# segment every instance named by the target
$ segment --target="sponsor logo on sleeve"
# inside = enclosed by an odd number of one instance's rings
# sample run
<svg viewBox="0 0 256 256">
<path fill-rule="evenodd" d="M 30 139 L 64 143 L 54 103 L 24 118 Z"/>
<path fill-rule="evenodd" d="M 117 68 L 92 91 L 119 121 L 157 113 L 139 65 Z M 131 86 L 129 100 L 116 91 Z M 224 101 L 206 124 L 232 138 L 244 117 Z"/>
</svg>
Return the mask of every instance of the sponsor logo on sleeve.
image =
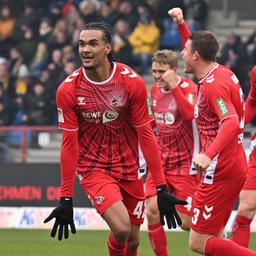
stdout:
<svg viewBox="0 0 256 256">
<path fill-rule="evenodd" d="M 153 115 L 151 107 L 151 102 L 149 96 L 147 96 L 146 101 L 147 102 L 148 116 L 152 116 Z"/>
<path fill-rule="evenodd" d="M 188 99 L 189 103 L 193 104 L 194 100 L 194 94 L 193 93 L 189 93 L 188 95 Z"/>
<path fill-rule="evenodd" d="M 184 83 L 183 81 L 180 85 L 181 88 L 185 88 L 189 86 L 189 83 L 188 83 L 184 81 Z"/>
<path fill-rule="evenodd" d="M 61 108 L 57 108 L 58 116 L 58 122 L 60 123 L 64 123 L 64 117 L 63 112 Z"/>
<path fill-rule="evenodd" d="M 217 105 L 222 115 L 224 115 L 228 113 L 228 110 L 225 104 L 225 103 L 222 98 L 220 98 L 216 100 Z"/>
<path fill-rule="evenodd" d="M 235 74 L 233 74 L 231 78 L 236 85 L 237 83 L 238 85 L 239 81 Z"/>
</svg>

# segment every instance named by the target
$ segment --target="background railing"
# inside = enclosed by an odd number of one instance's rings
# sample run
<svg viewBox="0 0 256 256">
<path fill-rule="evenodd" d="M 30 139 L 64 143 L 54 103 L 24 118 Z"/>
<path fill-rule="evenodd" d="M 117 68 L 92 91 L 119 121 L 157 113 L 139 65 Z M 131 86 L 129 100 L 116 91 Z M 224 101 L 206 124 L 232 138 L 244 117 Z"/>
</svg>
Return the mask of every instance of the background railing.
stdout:
<svg viewBox="0 0 256 256">
<path fill-rule="evenodd" d="M 61 140 L 61 131 L 55 126 L 39 126 L 41 127 L 33 126 L 0 126 L 0 160 L 6 162 L 20 162 L 24 163 L 31 162 L 48 162 L 50 163 L 55 162 L 59 162 L 59 151 Z"/>
</svg>

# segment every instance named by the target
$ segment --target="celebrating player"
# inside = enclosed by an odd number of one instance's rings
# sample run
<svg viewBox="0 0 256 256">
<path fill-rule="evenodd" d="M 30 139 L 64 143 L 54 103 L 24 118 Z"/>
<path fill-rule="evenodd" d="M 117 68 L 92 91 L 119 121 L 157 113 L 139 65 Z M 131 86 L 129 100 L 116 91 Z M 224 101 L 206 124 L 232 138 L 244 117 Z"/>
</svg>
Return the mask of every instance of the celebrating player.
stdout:
<svg viewBox="0 0 256 256">
<path fill-rule="evenodd" d="M 182 222 L 182 229 L 189 230 L 190 223 L 190 214 L 192 198 L 198 184 L 198 179 L 197 172 L 192 165 L 192 158 L 194 153 L 199 153 L 198 149 L 199 145 L 197 131 L 194 119 L 194 104 L 196 99 L 197 87 L 193 82 L 185 78 L 181 77 L 176 73 L 177 65 L 177 57 L 175 53 L 169 50 L 160 50 L 155 53 L 152 59 L 152 74 L 155 80 L 155 84 L 151 87 L 151 104 L 156 123 L 158 144 L 160 151 L 165 178 L 170 192 L 177 197 L 188 202 L 186 206 L 177 206 L 177 210 Z M 168 255 L 166 235 L 163 228 L 160 223 L 157 205 L 157 200 L 154 182 L 150 173 L 146 182 L 147 213 L 148 227 L 148 235 L 155 255 L 164 256 Z"/>
<path fill-rule="evenodd" d="M 218 43 L 214 34 L 208 31 L 202 31 L 190 33 L 186 23 L 183 18 L 183 14 L 181 8 L 173 8 L 168 13 L 177 24 L 183 45 L 182 55 L 185 63 L 185 72 L 194 74 L 199 81 L 199 88 L 196 106 L 196 120 L 199 133 L 201 149 L 199 154 L 193 157 L 193 162 L 197 169 L 201 171 L 203 175 L 197 190 L 194 195 L 192 206 L 192 210 L 191 227 L 189 241 L 189 246 L 193 251 L 210 256 L 214 255 L 217 256 L 256 255 L 256 254 L 246 248 L 242 247 L 230 240 L 226 240 L 219 237 L 229 217 L 236 199 L 245 182 L 246 160 L 245 154 L 242 146 L 242 142 L 244 123 L 244 108 L 243 94 L 238 80 L 234 74 L 228 69 L 216 63 L 216 56 L 218 49 Z"/>
<path fill-rule="evenodd" d="M 54 209 L 45 222 L 56 218 L 51 234 L 54 238 L 58 228 L 58 239 L 62 239 L 64 228 L 64 237 L 68 239 L 68 225 L 72 226 L 70 231 L 75 232 L 75 228 L 73 220 L 73 211 L 72 198 L 75 176 L 77 172 L 82 187 L 89 196 L 98 212 L 106 222 L 111 230 L 108 240 L 109 255 L 137 255 L 137 249 L 139 242 L 139 229 L 144 217 L 145 199 L 143 181 L 140 176 L 138 151 L 139 143 L 146 160 L 148 168 L 154 180 L 157 191 L 158 206 L 161 218 L 166 220 L 169 227 L 176 226 L 176 221 L 181 224 L 180 219 L 175 209 L 175 204 L 186 204 L 185 200 L 181 201 L 170 195 L 167 190 L 162 169 L 160 156 L 156 140 L 152 131 L 150 123 L 153 119 L 150 104 L 143 79 L 129 67 L 123 64 L 112 61 L 111 54 L 111 30 L 105 23 L 88 23 L 80 34 L 79 45 L 79 52 L 83 66 L 70 75 L 66 79 L 58 88 L 56 98 L 58 110 L 58 118 L 59 126 L 63 131 L 63 136 L 61 150 L 61 192 L 60 205 Z"/>
<path fill-rule="evenodd" d="M 239 196 L 240 199 L 237 214 L 233 228 L 233 235 L 232 240 L 241 245 L 245 247 L 248 247 L 250 239 L 250 224 L 255 216 L 256 210 L 256 164 L 256 132 L 251 139 L 251 145 L 252 151 L 250 155 L 249 161 L 246 178 L 246 181 L 241 192 Z M 250 91 L 248 97 L 246 101 L 245 114 L 245 124 L 249 123 L 252 120 L 256 113 L 256 67 L 255 65 L 251 71 L 250 80 Z"/>
</svg>

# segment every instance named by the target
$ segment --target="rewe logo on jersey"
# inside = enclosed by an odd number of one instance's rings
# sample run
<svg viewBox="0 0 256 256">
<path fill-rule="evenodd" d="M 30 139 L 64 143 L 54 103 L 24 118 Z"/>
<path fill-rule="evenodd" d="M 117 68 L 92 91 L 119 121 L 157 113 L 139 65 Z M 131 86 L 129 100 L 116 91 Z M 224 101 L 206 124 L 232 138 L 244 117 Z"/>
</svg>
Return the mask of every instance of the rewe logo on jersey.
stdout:
<svg viewBox="0 0 256 256">
<path fill-rule="evenodd" d="M 82 112 L 82 115 L 85 121 L 86 120 L 87 122 L 99 124 L 100 123 L 106 123 L 117 119 L 119 115 L 118 112 L 112 111 L 113 110 L 108 110 L 103 113 L 101 112 Z"/>
<path fill-rule="evenodd" d="M 103 113 L 102 123 L 105 123 L 116 120 L 118 117 L 118 112 L 117 112 L 110 110 Z"/>
</svg>

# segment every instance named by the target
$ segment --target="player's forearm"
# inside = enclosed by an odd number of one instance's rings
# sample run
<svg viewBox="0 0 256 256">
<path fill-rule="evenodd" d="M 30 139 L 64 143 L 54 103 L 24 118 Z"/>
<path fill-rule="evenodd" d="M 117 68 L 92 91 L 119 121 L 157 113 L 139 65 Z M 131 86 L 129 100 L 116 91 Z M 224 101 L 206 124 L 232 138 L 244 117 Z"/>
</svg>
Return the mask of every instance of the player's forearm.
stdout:
<svg viewBox="0 0 256 256">
<path fill-rule="evenodd" d="M 217 135 L 212 143 L 209 147 L 204 154 L 208 156 L 208 157 L 212 159 L 217 155 L 225 148 L 227 147 L 234 138 L 236 136 L 238 140 L 238 135 L 240 130 L 239 125 L 239 121 L 237 117 L 231 117 L 224 120 L 219 130 Z"/>
<path fill-rule="evenodd" d="M 255 101 L 256 103 L 256 99 L 252 99 L 248 98 L 246 102 L 245 111 L 245 124 L 247 124 L 252 121 L 252 120 L 256 114 L 256 107 L 254 103 Z"/>
<path fill-rule="evenodd" d="M 178 109 L 180 113 L 186 121 L 187 120 L 192 120 L 194 117 L 194 106 L 190 103 L 186 97 L 182 92 L 180 88 L 178 86 L 173 89 L 172 88 L 172 92 L 178 107 Z"/>
<path fill-rule="evenodd" d="M 140 146 L 147 164 L 148 169 L 151 174 L 156 186 L 162 185 L 166 183 L 165 180 L 162 168 L 161 158 L 156 139 L 152 131 L 150 124 L 137 128 L 137 130 Z"/>
<path fill-rule="evenodd" d="M 73 132 L 67 131 L 63 131 L 63 136 L 62 141 L 60 163 L 61 161 L 61 179 L 60 196 L 63 197 L 72 197 L 73 193 L 77 163 L 79 149 L 77 137 L 77 131 Z"/>
<path fill-rule="evenodd" d="M 178 28 L 179 33 L 181 40 L 182 45 L 182 49 L 184 48 L 185 44 L 188 39 L 188 38 L 191 33 L 187 24 L 185 20 L 184 22 L 183 22 L 180 24 L 176 24 Z"/>
</svg>

